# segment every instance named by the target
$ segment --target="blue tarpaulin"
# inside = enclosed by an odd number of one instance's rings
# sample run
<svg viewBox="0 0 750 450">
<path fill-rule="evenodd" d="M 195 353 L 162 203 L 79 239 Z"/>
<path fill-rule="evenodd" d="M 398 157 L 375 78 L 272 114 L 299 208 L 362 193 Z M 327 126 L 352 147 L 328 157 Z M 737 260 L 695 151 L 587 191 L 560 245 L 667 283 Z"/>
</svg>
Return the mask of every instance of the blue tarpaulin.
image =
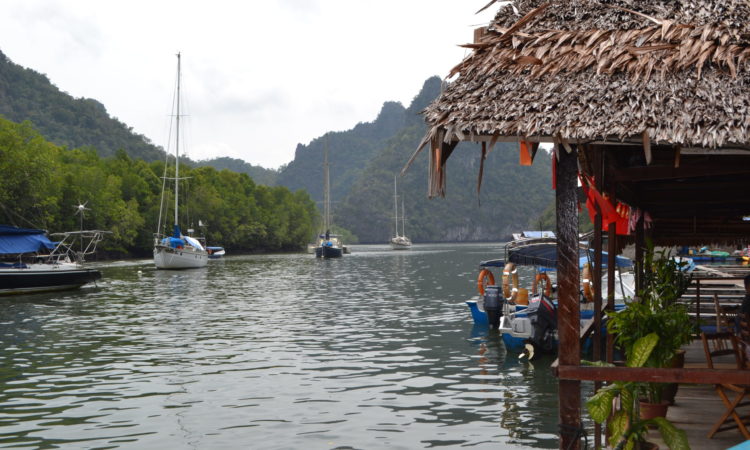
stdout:
<svg viewBox="0 0 750 450">
<path fill-rule="evenodd" d="M 0 225 L 0 254 L 12 254 L 31 253 L 55 249 L 56 244 L 48 239 L 44 230 L 20 228 L 4 225 Z"/>
<path fill-rule="evenodd" d="M 516 246 L 507 250 L 507 262 L 512 262 L 519 265 L 526 265 L 551 268 L 554 269 L 557 265 L 557 247 L 555 241 L 551 240 L 550 241 L 536 242 Z M 579 249 L 579 267 L 583 267 L 585 263 L 591 262 L 593 266 L 594 252 L 593 248 L 588 250 L 588 257 L 586 249 Z M 618 255 L 616 258 L 616 265 L 621 268 L 633 266 L 633 262 L 628 258 Z M 506 261 L 500 259 L 481 262 L 481 267 L 503 267 Z M 608 256 L 606 252 L 603 252 L 602 266 L 606 269 Z"/>
<path fill-rule="evenodd" d="M 162 239 L 162 245 L 167 245 L 172 248 L 183 248 L 185 244 L 185 243 L 182 239 L 171 237 L 166 238 Z"/>
</svg>

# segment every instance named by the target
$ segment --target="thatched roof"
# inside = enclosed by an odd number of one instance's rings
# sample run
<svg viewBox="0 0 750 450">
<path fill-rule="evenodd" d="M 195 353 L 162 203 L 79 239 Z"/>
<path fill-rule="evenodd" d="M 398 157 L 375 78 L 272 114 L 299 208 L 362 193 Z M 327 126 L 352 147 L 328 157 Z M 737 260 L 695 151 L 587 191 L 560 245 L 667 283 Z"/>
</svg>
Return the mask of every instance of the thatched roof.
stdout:
<svg viewBox="0 0 750 450">
<path fill-rule="evenodd" d="M 430 145 L 429 196 L 445 195 L 445 164 L 458 141 L 483 142 L 481 161 L 496 141 L 553 142 L 566 149 L 577 143 L 582 158 L 607 146 L 610 181 L 618 184 L 617 198 L 652 212 L 657 232 L 666 240 L 735 242 L 750 235 L 750 222 L 741 219 L 750 213 L 750 196 L 744 195 L 750 185 L 750 0 L 559 0 L 555 1 L 517 0 L 510 6 L 501 6 L 491 24 L 475 33 L 472 54 L 456 65 L 442 94 L 424 112 L 429 128 L 420 148 Z M 584 163 L 581 170 L 592 174 L 591 168 Z"/>
<path fill-rule="evenodd" d="M 626 0 L 573 0 L 546 2 L 535 0 L 522 0 L 514 3 L 521 15 L 516 15 L 511 7 L 503 7 L 475 44 L 466 44 L 474 52 L 450 72 L 459 76 L 425 112 L 431 138 L 444 129 L 447 140 L 464 140 L 479 136 L 527 137 L 533 140 L 556 137 L 569 140 L 617 140 L 640 139 L 646 132 L 652 142 L 678 144 L 687 147 L 706 147 L 743 146 L 750 141 L 750 97 L 748 93 L 750 54 L 750 4 L 743 0 L 640 1 Z"/>
</svg>

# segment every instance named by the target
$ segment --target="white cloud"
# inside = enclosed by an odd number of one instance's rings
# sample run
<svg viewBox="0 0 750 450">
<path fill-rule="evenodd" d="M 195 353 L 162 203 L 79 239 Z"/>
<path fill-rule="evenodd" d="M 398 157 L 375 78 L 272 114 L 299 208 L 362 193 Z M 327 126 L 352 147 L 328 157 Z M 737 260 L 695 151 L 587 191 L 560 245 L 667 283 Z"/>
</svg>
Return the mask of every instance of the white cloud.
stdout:
<svg viewBox="0 0 750 450">
<path fill-rule="evenodd" d="M 53 84 L 74 96 L 95 98 L 105 105 L 110 113 L 160 145 L 165 144 L 175 74 L 176 52 L 183 52 L 184 96 L 191 115 L 188 139 L 191 157 L 198 159 L 226 155 L 273 168 L 292 160 L 297 142 L 306 143 L 329 130 L 342 130 L 375 118 L 384 101 L 395 100 L 408 104 L 427 78 L 433 75 L 444 76 L 467 53 L 457 45 L 471 41 L 474 28 L 489 20 L 498 8 L 473 15 L 487 1 L 424 0 L 367 2 L 359 0 L 281 0 L 264 2 L 175 0 L 157 2 L 142 0 L 120 3 L 91 0 L 6 0 L 0 13 L 0 48 L 12 61 L 48 75 Z"/>
</svg>

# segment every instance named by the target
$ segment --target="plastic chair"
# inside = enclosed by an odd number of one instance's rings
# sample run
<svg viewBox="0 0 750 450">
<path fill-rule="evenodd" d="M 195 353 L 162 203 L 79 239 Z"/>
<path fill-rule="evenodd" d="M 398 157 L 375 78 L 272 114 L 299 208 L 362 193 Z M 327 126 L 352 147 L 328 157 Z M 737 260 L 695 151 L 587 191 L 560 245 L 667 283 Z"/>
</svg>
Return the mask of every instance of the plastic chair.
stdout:
<svg viewBox="0 0 750 450">
<path fill-rule="evenodd" d="M 744 435 L 746 439 L 750 439 L 750 433 L 745 422 L 750 419 L 750 415 L 743 416 L 738 412 L 738 408 L 750 405 L 750 385 L 716 384 L 714 388 L 727 409 L 706 436 L 711 439 L 717 432 L 736 428 Z M 729 355 L 733 356 L 738 369 L 746 369 L 746 361 L 742 354 L 744 344 L 732 332 L 701 334 L 705 354 L 708 367 L 712 370 L 717 362 L 716 358 Z M 731 395 L 733 399 L 729 400 Z"/>
</svg>

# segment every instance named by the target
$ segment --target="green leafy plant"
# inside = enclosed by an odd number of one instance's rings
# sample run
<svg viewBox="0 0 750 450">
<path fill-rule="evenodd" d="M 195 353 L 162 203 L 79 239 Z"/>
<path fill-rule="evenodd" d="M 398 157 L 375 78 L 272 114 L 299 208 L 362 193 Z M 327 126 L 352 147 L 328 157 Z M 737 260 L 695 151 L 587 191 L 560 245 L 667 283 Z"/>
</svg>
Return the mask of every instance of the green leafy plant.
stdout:
<svg viewBox="0 0 750 450">
<path fill-rule="evenodd" d="M 644 287 L 638 294 L 642 301 L 655 308 L 659 307 L 664 308 L 671 306 L 685 293 L 691 281 L 692 277 L 683 270 L 687 263 L 683 261 L 678 262 L 672 256 L 670 251 L 663 249 L 657 252 L 652 242 L 648 240 L 644 256 Z"/>
<path fill-rule="evenodd" d="M 589 414 L 595 422 L 602 423 L 613 413 L 614 401 L 619 398 L 620 408 L 613 415 L 609 425 L 610 439 L 609 444 L 612 448 L 621 449 L 634 449 L 645 443 L 649 426 L 655 426 L 659 431 L 666 445 L 673 450 L 690 449 L 685 431 L 677 428 L 665 418 L 640 419 L 638 398 L 647 383 L 615 381 L 601 389 L 592 397 L 586 403 Z M 632 346 L 626 362 L 627 367 L 643 367 L 650 358 L 660 339 L 656 333 L 651 333 L 636 340 Z M 598 366 L 614 366 L 604 362 L 591 363 Z"/>
<path fill-rule="evenodd" d="M 630 357 L 636 342 L 644 336 L 654 333 L 660 337 L 644 363 L 644 367 L 668 367 L 681 347 L 691 342 L 695 327 L 688 314 L 686 305 L 678 304 L 677 300 L 684 294 L 691 280 L 681 269 L 681 265 L 674 260 L 667 251 L 655 252 L 653 245 L 649 241 L 644 257 L 644 287 L 640 290 L 637 298 L 627 303 L 627 307 L 622 310 L 608 316 L 608 331 L 614 335 L 616 344 L 624 350 L 626 355 Z M 641 394 L 649 403 L 660 403 L 662 399 L 662 391 L 666 385 L 662 383 L 648 383 L 642 390 Z"/>
</svg>

